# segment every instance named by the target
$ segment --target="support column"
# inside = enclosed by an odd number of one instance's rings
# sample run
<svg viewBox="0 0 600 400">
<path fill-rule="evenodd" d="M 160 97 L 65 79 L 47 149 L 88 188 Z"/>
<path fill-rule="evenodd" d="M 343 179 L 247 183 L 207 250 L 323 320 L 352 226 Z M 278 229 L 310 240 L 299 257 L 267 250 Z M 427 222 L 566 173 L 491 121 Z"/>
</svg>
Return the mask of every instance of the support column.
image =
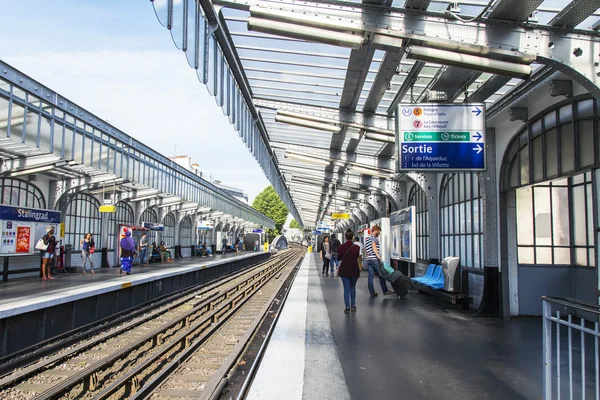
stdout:
<svg viewBox="0 0 600 400">
<path fill-rule="evenodd" d="M 405 208 L 407 205 L 407 181 L 386 180 L 386 192 L 390 194 L 393 198 L 395 202 L 392 202 L 392 212 L 401 209 Z"/>
<path fill-rule="evenodd" d="M 498 190 L 496 170 L 496 161 L 495 128 L 488 128 L 486 131 L 486 156 L 487 170 L 479 175 L 479 183 L 482 193 L 482 201 L 481 205 L 483 228 L 483 252 L 484 284 L 482 300 L 477 313 L 481 316 L 487 316 L 496 317 L 500 316 L 501 310 L 501 283 L 502 281 L 499 270 L 498 239 L 498 222 L 497 218 L 498 206 Z"/>
<path fill-rule="evenodd" d="M 374 208 L 375 212 L 375 219 L 376 219 L 388 216 L 386 210 L 386 201 L 385 197 L 377 194 L 371 194 L 368 199 L 368 203 Z"/>
</svg>

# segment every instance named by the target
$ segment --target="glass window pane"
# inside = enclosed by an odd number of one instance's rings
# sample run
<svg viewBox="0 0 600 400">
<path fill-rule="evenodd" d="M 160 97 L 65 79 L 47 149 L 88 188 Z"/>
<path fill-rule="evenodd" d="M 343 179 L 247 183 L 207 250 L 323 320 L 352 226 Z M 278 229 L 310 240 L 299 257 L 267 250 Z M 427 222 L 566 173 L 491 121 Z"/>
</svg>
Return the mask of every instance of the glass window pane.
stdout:
<svg viewBox="0 0 600 400">
<path fill-rule="evenodd" d="M 552 187 L 552 212 L 553 234 L 554 245 L 568 246 L 570 243 L 569 217 L 568 196 L 568 189 L 563 187 Z"/>
<path fill-rule="evenodd" d="M 594 233 L 593 210 L 593 206 L 592 189 L 591 184 L 587 183 L 586 186 L 586 199 L 587 207 L 586 205 L 587 221 L 588 230 L 587 235 L 587 243 L 590 245 L 594 243 Z"/>
<path fill-rule="evenodd" d="M 559 248 L 555 248 L 554 251 L 554 264 L 557 265 L 569 265 L 571 264 L 570 259 L 570 249 L 568 248 L 561 247 Z"/>
<path fill-rule="evenodd" d="M 560 140 L 561 172 L 564 174 L 573 171 L 575 167 L 574 158 L 574 145 L 573 128 L 572 124 L 565 124 L 560 127 Z"/>
<path fill-rule="evenodd" d="M 530 247 L 519 247 L 518 250 L 518 263 L 521 264 L 533 264 L 535 263 L 534 256 L 534 249 Z"/>
<path fill-rule="evenodd" d="M 555 110 L 544 116 L 544 129 L 550 129 L 556 126 L 556 114 Z"/>
<path fill-rule="evenodd" d="M 481 240 L 481 235 L 474 235 L 473 238 L 473 246 L 474 254 L 473 267 L 476 268 L 482 268 L 481 262 L 481 258 L 483 253 L 483 243 Z"/>
<path fill-rule="evenodd" d="M 548 177 L 553 177 L 558 175 L 558 163 L 557 140 L 557 129 L 553 129 L 545 133 L 545 153 L 546 169 L 546 173 Z"/>
<path fill-rule="evenodd" d="M 568 105 L 564 106 L 559 109 L 559 115 L 560 121 L 561 123 L 570 122 L 572 119 L 572 107 L 573 109 L 572 103 Z"/>
<path fill-rule="evenodd" d="M 577 117 L 580 118 L 586 118 L 593 117 L 593 101 L 594 100 L 591 99 L 587 100 L 581 101 L 577 103 Z"/>
<path fill-rule="evenodd" d="M 552 264 L 552 248 L 550 247 L 537 247 L 536 250 L 536 264 Z"/>
<path fill-rule="evenodd" d="M 587 266 L 588 265 L 587 256 L 587 248 L 576 248 L 575 251 L 575 265 L 583 266 Z"/>
<path fill-rule="evenodd" d="M 465 260 L 465 262 L 463 265 L 474 267 L 473 260 L 473 249 L 472 245 L 473 237 L 472 235 L 467 235 L 464 237 L 466 244 L 466 251 L 464 256 Z"/>
<path fill-rule="evenodd" d="M 532 141 L 532 145 L 533 169 L 532 173 L 534 182 L 539 182 L 544 179 L 543 170 L 543 163 L 544 157 L 542 137 L 540 136 Z"/>
<path fill-rule="evenodd" d="M 541 119 L 533 123 L 531 127 L 531 133 L 532 137 L 535 137 L 539 135 L 542 131 L 542 123 Z"/>
<path fill-rule="evenodd" d="M 534 202 L 535 224 L 535 245 L 552 245 L 551 234 L 552 233 L 551 224 L 550 195 L 550 187 L 534 187 Z"/>
<path fill-rule="evenodd" d="M 472 226 L 472 218 L 471 201 L 469 201 L 465 203 L 465 212 L 466 228 L 465 232 L 468 233 L 472 233 L 471 224 Z"/>
<path fill-rule="evenodd" d="M 530 183 L 529 176 L 529 151 L 528 153 L 529 146 L 524 146 L 520 153 L 520 165 L 521 181 L 521 185 L 527 185 Z"/>
<path fill-rule="evenodd" d="M 30 148 L 37 147 L 37 141 L 39 128 L 38 126 L 40 115 L 36 112 L 28 111 L 27 115 L 26 130 L 26 135 L 25 142 Z"/>
<path fill-rule="evenodd" d="M 517 243 L 520 245 L 534 245 L 533 234 L 533 218 L 532 195 L 532 188 L 523 188 L 516 191 L 517 205 Z"/>
<path fill-rule="evenodd" d="M 594 123 L 590 119 L 585 121 L 580 121 L 578 125 L 578 132 L 579 164 L 580 168 L 592 165 L 594 162 Z"/>
<path fill-rule="evenodd" d="M 572 210 L 582 210 L 579 212 L 573 212 L 573 222 L 574 244 L 579 245 L 587 245 L 587 235 L 585 210 L 586 204 L 584 189 L 584 186 L 571 187 L 572 199 Z"/>
<path fill-rule="evenodd" d="M 459 233 L 464 234 L 466 231 L 466 224 L 465 207 L 465 203 L 461 203 L 457 206 L 459 206 L 460 222 L 460 229 Z"/>
<path fill-rule="evenodd" d="M 593 248 L 589 248 L 588 251 L 588 266 L 595 266 L 591 263 L 593 263 L 595 259 L 595 252 Z"/>
<path fill-rule="evenodd" d="M 481 223 L 481 211 L 479 206 L 480 202 L 480 199 L 476 199 L 472 201 L 472 206 L 473 228 L 473 233 L 480 233 L 482 232 Z"/>
</svg>

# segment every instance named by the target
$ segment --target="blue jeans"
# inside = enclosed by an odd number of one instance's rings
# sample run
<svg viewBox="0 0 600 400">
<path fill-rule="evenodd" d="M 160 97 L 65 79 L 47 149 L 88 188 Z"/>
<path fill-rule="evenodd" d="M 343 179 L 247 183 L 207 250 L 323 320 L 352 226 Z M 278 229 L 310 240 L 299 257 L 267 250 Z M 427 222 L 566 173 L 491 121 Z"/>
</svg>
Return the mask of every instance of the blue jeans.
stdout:
<svg viewBox="0 0 600 400">
<path fill-rule="evenodd" d="M 368 289 L 371 295 L 375 293 L 374 287 L 373 280 L 374 275 L 378 275 L 381 287 L 381 288 L 384 293 L 388 291 L 385 279 L 382 278 L 379 274 L 379 260 L 375 259 L 376 260 L 367 260 L 368 268 Z"/>
<path fill-rule="evenodd" d="M 338 267 L 339 263 L 337 256 L 337 254 L 332 254 L 330 262 L 330 270 L 331 274 L 333 274 L 335 273 L 335 269 Z"/>
<path fill-rule="evenodd" d="M 341 277 L 344 289 L 344 296 L 345 308 L 349 308 L 356 305 L 356 285 L 358 278 Z"/>
<path fill-rule="evenodd" d="M 140 265 L 145 264 L 147 249 L 146 247 L 143 247 L 140 252 L 140 261 L 139 259 Z"/>
</svg>

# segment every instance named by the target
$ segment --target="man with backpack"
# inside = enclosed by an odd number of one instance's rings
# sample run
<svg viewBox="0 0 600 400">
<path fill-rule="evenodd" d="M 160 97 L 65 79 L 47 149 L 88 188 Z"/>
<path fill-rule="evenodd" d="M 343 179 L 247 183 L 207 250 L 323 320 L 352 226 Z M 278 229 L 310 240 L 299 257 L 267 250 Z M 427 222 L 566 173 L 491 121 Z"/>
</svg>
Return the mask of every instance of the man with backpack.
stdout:
<svg viewBox="0 0 600 400">
<path fill-rule="evenodd" d="M 338 259 L 337 252 L 341 244 L 341 243 L 337 238 L 335 233 L 333 233 L 332 232 L 330 241 L 331 245 L 331 250 L 330 271 L 333 277 L 335 273 L 335 272 L 338 267 L 339 263 Z"/>
</svg>

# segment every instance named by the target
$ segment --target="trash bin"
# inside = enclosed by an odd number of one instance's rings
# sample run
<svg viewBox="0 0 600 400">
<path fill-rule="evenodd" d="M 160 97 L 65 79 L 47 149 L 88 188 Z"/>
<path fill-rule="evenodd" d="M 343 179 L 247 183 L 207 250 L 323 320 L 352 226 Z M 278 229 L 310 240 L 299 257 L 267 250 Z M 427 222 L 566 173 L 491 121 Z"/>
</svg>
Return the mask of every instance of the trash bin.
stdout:
<svg viewBox="0 0 600 400">
<path fill-rule="evenodd" d="M 212 251 L 213 256 L 216 255 L 216 246 L 217 245 L 213 244 L 210 246 Z"/>
<path fill-rule="evenodd" d="M 449 292 L 460 293 L 461 291 L 460 259 L 459 257 L 447 257 L 442 260 L 442 269 L 444 276 L 444 290 Z"/>
<path fill-rule="evenodd" d="M 71 267 L 71 262 L 72 244 L 65 244 L 64 246 L 63 261 L 63 269 L 66 271 L 70 272 L 69 270 Z"/>
</svg>

